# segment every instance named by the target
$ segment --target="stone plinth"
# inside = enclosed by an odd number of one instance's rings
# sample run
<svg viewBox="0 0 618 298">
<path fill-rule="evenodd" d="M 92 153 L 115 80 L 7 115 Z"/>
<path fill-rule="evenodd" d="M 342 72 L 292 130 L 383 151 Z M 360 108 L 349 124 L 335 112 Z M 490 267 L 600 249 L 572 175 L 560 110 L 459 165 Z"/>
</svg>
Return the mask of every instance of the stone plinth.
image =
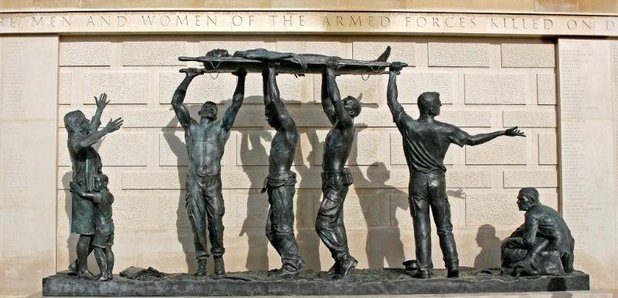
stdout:
<svg viewBox="0 0 618 298">
<path fill-rule="evenodd" d="M 60 273 L 43 279 L 43 295 L 48 296 L 260 296 L 283 295 L 388 295 L 404 294 L 518 292 L 545 291 L 566 291 L 589 290 L 589 275 L 579 271 L 565 276 L 523 277 L 517 278 L 500 276 L 497 270 L 479 272 L 464 268 L 461 279 L 446 279 L 444 270 L 436 270 L 434 277 L 429 280 L 414 279 L 401 269 L 385 269 L 383 270 L 357 270 L 346 280 L 333 280 L 323 273 L 303 272 L 298 278 L 277 281 L 268 277 L 266 272 L 247 272 L 231 273 L 223 277 L 196 277 L 186 274 L 169 274 L 162 278 L 150 278 L 146 280 L 132 280 L 117 276 L 110 282 L 98 282 Z"/>
</svg>

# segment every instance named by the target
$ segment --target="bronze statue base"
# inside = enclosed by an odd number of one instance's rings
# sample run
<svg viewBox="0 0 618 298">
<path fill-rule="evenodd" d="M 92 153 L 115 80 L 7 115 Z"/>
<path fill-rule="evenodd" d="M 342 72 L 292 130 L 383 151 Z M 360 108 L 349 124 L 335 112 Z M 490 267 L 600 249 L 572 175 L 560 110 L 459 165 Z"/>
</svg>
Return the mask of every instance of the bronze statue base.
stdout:
<svg viewBox="0 0 618 298">
<path fill-rule="evenodd" d="M 476 271 L 470 268 L 461 268 L 461 277 L 457 279 L 446 278 L 446 270 L 435 270 L 431 279 L 416 279 L 403 269 L 355 270 L 346 279 L 334 280 L 325 272 L 302 271 L 298 277 L 279 280 L 268 276 L 268 272 L 237 272 L 219 276 L 195 277 L 188 274 L 166 274 L 162 277 L 147 276 L 146 280 L 134 280 L 115 275 L 112 281 L 102 282 L 88 280 L 61 273 L 43 279 L 43 295 L 48 296 L 260 296 L 283 295 L 385 295 L 418 294 L 473 293 L 570 291 L 590 290 L 590 276 L 580 271 L 562 276 L 521 277 L 499 276 L 499 270 L 490 270 Z"/>
</svg>

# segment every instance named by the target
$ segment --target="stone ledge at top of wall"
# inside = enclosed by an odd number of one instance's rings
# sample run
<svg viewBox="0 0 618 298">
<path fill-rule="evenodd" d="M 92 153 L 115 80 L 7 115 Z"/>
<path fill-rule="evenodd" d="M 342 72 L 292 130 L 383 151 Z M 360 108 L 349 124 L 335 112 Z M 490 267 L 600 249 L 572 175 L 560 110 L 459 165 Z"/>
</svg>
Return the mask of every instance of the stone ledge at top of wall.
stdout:
<svg viewBox="0 0 618 298">
<path fill-rule="evenodd" d="M 232 9 L 245 10 L 249 9 L 260 10 L 264 9 L 285 10 L 353 10 L 378 11 L 405 10 L 423 10 L 463 12 L 475 11 L 489 12 L 493 11 L 500 12 L 509 11 L 513 12 L 560 13 L 591 13 L 618 14 L 618 8 L 613 0 L 577 1 L 551 1 L 544 0 L 534 1 L 483 1 L 477 2 L 437 1 L 391 1 L 379 2 L 367 0 L 320 1 L 308 0 L 283 1 L 271 0 L 254 1 L 186 0 L 167 1 L 145 2 L 141 0 L 109 1 L 94 1 L 58 0 L 51 2 L 32 0 L 22 0 L 18 1 L 6 1 L 0 2 L 0 10 L 27 10 L 34 11 L 55 9 L 74 10 L 112 9 L 152 9 L 167 10 L 190 9 Z"/>
</svg>

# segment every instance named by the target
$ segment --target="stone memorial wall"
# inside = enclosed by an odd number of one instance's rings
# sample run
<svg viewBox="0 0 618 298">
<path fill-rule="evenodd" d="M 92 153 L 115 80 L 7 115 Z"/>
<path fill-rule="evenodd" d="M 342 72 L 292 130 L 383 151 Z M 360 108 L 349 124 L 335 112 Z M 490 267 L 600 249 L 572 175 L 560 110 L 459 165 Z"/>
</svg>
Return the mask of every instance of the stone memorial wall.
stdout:
<svg viewBox="0 0 618 298">
<path fill-rule="evenodd" d="M 0 2 L 0 53 L 2 90 L 0 100 L 0 295 L 28 295 L 40 290 L 40 278 L 64 270 L 75 255 L 75 237 L 69 234 L 70 195 L 67 188 L 71 172 L 62 115 L 77 108 L 90 115 L 95 111 L 94 97 L 105 91 L 111 101 L 102 119 L 124 117 L 124 127 L 101 142 L 99 150 L 116 201 L 114 205 L 116 272 L 133 265 L 173 272 L 194 270 L 192 234 L 184 205 L 187 157 L 183 133 L 170 106 L 171 96 L 183 76 L 177 69 L 196 64 L 177 61 L 178 56 L 199 56 L 212 49 L 243 50 L 261 47 L 272 50 L 332 55 L 357 59 L 375 59 L 389 44 L 393 48 L 390 60 L 409 63 L 398 79 L 400 100 L 410 114 L 417 117 L 416 97 L 425 90 L 440 91 L 444 105 L 438 119 L 454 124 L 473 134 L 519 125 L 527 138 L 500 138 L 479 147 L 452 148 L 446 156 L 449 201 L 462 266 L 495 267 L 500 263 L 500 241 L 522 222 L 523 214 L 517 210 L 516 196 L 520 186 L 538 187 L 542 202 L 561 211 L 576 238 L 575 268 L 590 273 L 593 289 L 615 289 L 618 281 L 612 270 L 618 265 L 616 242 L 616 115 L 618 17 L 609 13 L 575 14 L 525 10 L 506 13 L 444 13 L 449 10 L 363 12 L 301 9 L 281 10 L 188 9 L 160 10 L 77 9 L 21 10 Z M 403 154 L 401 139 L 386 105 L 386 74 L 366 77 L 342 76 L 337 79 L 343 96 L 362 94 L 363 111 L 356 120 L 357 136 L 349 162 L 355 179 L 345 204 L 345 218 L 351 253 L 359 259 L 359 268 L 400 267 L 403 260 L 415 257 L 412 224 L 407 197 L 408 171 Z M 274 133 L 265 122 L 260 75 L 248 74 L 245 100 L 226 146 L 222 171 L 225 205 L 225 258 L 229 271 L 278 268 L 279 256 L 268 244 L 264 231 L 268 202 L 261 190 L 267 170 L 270 139 Z M 320 106 L 320 76 L 278 76 L 281 96 L 299 127 L 301 138 L 292 170 L 299 174 L 295 199 L 296 238 L 310 270 L 327 269 L 332 260 L 313 229 L 320 197 L 322 146 L 330 126 Z M 220 114 L 230 101 L 236 80 L 229 74 L 196 77 L 186 96 L 193 116 L 206 99 L 219 103 Z M 434 264 L 441 264 L 439 246 L 434 236 Z"/>
<path fill-rule="evenodd" d="M 33 284 L 33 277 L 43 276 L 55 271 L 56 263 L 54 256 L 57 229 L 56 202 L 56 183 L 50 178 L 55 177 L 57 170 L 55 162 L 57 155 L 57 134 L 56 123 L 57 112 L 58 36 L 33 36 L 29 37 L 0 37 L 0 61 L 2 66 L 0 70 L 0 188 L 1 192 L 0 203 L 0 295 L 6 295 L 35 292 L 38 284 Z"/>
<path fill-rule="evenodd" d="M 618 206 L 616 202 L 617 170 L 618 164 L 616 159 L 618 138 L 616 138 L 618 91 L 618 41 L 590 41 L 565 39 L 559 41 L 560 92 L 562 149 L 561 147 L 562 204 L 565 220 L 570 223 L 576 243 L 576 252 L 580 266 L 600 269 L 594 281 L 600 284 L 613 282 L 618 277 L 613 269 L 617 260 L 616 249 L 616 239 Z M 603 245 L 594 245 L 604 238 Z"/>
<path fill-rule="evenodd" d="M 555 208 L 558 204 L 557 173 L 555 69 L 554 44 L 536 39 L 444 38 L 418 38 L 287 36 L 260 39 L 250 36 L 219 37 L 214 36 L 156 37 L 113 36 L 109 37 L 63 37 L 60 42 L 59 115 L 75 109 L 95 110 L 93 96 L 106 91 L 111 102 L 104 117 L 123 117 L 125 123 L 121 131 L 107 137 L 101 144 L 100 153 L 116 199 L 115 208 L 117 267 L 151 266 L 167 272 L 184 271 L 193 266 L 192 235 L 184 206 L 184 185 L 187 159 L 183 133 L 170 106 L 171 95 L 184 76 L 176 71 L 188 64 L 177 60 L 177 56 L 198 56 L 213 48 L 224 48 L 230 51 L 261 47 L 279 51 L 317 53 L 357 59 L 375 59 L 389 44 L 393 47 L 391 61 L 404 61 L 413 66 L 404 70 L 399 81 L 400 99 L 411 114 L 417 115 L 416 98 L 422 91 L 433 90 L 440 92 L 445 105 L 440 119 L 476 133 L 518 125 L 527 133 L 527 138 L 505 138 L 474 148 L 454 148 L 449 151 L 447 179 L 457 239 L 463 266 L 499 267 L 499 242 L 522 221 L 515 203 L 519 187 L 534 185 L 541 190 L 543 202 Z M 357 139 L 349 162 L 354 172 L 355 182 L 345 206 L 345 219 L 353 255 L 358 255 L 361 268 L 400 267 L 402 261 L 413 257 L 412 225 L 407 200 L 408 172 L 403 153 L 400 135 L 393 123 L 386 102 L 386 75 L 365 77 L 343 75 L 339 80 L 342 96 L 362 94 L 363 111 L 357 120 Z M 261 75 L 249 74 L 247 81 L 246 102 L 241 109 L 225 151 L 222 173 L 226 213 L 224 217 L 227 270 L 264 270 L 278 266 L 279 260 L 274 250 L 268 246 L 264 231 L 268 205 L 267 196 L 260 193 L 267 170 L 270 139 L 274 133 L 264 120 Z M 314 222 L 321 194 L 320 178 L 323 142 L 330 125 L 320 106 L 320 76 L 312 75 L 298 78 L 283 74 L 279 76 L 280 93 L 301 131 L 301 140 L 293 170 L 299 174 L 298 192 L 295 199 L 297 239 L 303 256 L 311 269 L 328 269 L 331 257 L 314 232 Z M 64 146 L 66 134 L 59 116 L 58 212 L 57 269 L 62 271 L 68 262 L 74 239 L 68 233 L 70 161 Z M 220 102 L 220 113 L 229 102 L 236 81 L 230 74 L 196 77 L 186 96 L 194 117 L 204 100 Z M 435 264 L 442 264 L 437 252 Z"/>
</svg>

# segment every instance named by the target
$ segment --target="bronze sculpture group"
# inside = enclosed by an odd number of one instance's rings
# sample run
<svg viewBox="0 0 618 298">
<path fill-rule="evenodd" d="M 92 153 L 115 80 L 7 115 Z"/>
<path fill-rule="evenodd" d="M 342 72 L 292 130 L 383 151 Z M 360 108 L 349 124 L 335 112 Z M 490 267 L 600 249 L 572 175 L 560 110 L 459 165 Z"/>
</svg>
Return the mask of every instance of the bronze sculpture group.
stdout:
<svg viewBox="0 0 618 298">
<path fill-rule="evenodd" d="M 404 151 L 410 174 L 409 200 L 413 222 L 416 253 L 416 259 L 404 263 L 414 277 L 424 279 L 432 277 L 430 210 L 433 215 L 449 279 L 459 277 L 459 261 L 452 230 L 450 207 L 446 193 L 444 157 L 451 143 L 461 146 L 482 144 L 500 136 L 526 136 L 516 127 L 484 134 L 470 135 L 456 126 L 435 120 L 440 113 L 441 102 L 438 92 L 424 92 L 418 98 L 419 118 L 414 119 L 406 113 L 398 101 L 397 78 L 405 64 L 399 62 L 387 63 L 390 47 L 375 61 L 350 60 L 322 55 L 283 53 L 260 49 L 238 52 L 231 56 L 224 50 L 214 50 L 201 58 L 181 57 L 182 61 L 201 61 L 205 67 L 181 69 L 185 76 L 174 93 L 171 104 L 178 120 L 184 130 L 189 161 L 186 186 L 186 207 L 192 227 L 197 263 L 196 276 L 205 276 L 209 254 L 213 254 L 215 275 L 225 275 L 222 218 L 225 212 L 222 194 L 221 164 L 224 148 L 237 114 L 243 103 L 247 72 L 261 72 L 263 77 L 263 94 L 266 120 L 275 131 L 269 156 L 269 168 L 262 192 L 267 192 L 269 205 L 266 227 L 266 236 L 281 258 L 282 267 L 268 273 L 274 278 L 294 278 L 304 266 L 294 235 L 293 197 L 295 193 L 296 175 L 291 169 L 299 137 L 298 129 L 280 96 L 276 78 L 279 73 L 322 73 L 321 102 L 323 110 L 332 126 L 325 140 L 323 161 L 322 184 L 323 196 L 314 225 L 318 236 L 331 253 L 334 263 L 328 272 L 334 279 L 346 278 L 359 262 L 350 254 L 343 218 L 343 207 L 349 186 L 354 182 L 350 170 L 345 167 L 355 137 L 354 118 L 362 112 L 359 100 L 350 96 L 342 99 L 335 77 L 342 74 L 382 73 L 388 67 L 387 105 L 402 136 Z M 100 156 L 92 146 L 104 136 L 121 128 L 122 119 L 111 120 L 103 129 L 99 130 L 101 113 L 108 102 L 104 93 L 96 100 L 97 110 L 91 122 L 80 111 L 69 112 L 64 119 L 69 136 L 68 145 L 73 167 L 72 192 L 72 232 L 80 235 L 77 245 L 77 259 L 69 269 L 80 277 L 95 278 L 87 269 L 86 258 L 93 249 L 101 272 L 98 280 L 110 280 L 114 261 L 112 250 L 114 225 L 111 218 L 113 197 L 107 188 L 107 176 L 102 173 Z M 526 211 L 526 221 L 502 245 L 502 265 L 504 274 L 523 275 L 565 274 L 573 271 L 573 239 L 567 226 L 556 211 L 539 203 L 537 191 L 531 187 L 520 190 L 518 201 L 519 210 Z M 208 72 L 230 72 L 237 76 L 237 83 L 231 104 L 221 118 L 217 120 L 217 105 L 210 101 L 203 104 L 196 121 L 183 103 L 187 89 L 194 78 Z M 209 252 L 206 247 L 207 239 L 212 244 Z"/>
</svg>

